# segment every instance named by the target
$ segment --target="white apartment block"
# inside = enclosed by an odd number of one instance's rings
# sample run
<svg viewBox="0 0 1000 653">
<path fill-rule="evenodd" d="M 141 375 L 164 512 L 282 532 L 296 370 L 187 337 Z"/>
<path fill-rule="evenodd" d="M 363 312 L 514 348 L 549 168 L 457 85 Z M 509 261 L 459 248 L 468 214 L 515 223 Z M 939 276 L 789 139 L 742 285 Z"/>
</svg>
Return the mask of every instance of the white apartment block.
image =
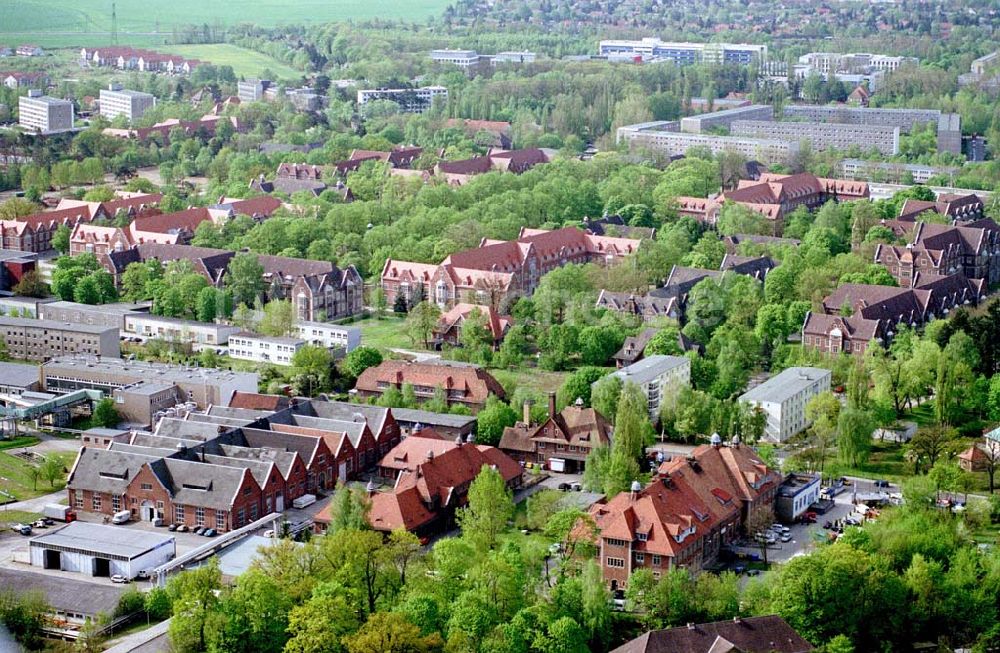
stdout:
<svg viewBox="0 0 1000 653">
<path fill-rule="evenodd" d="M 349 353 L 361 345 L 361 329 L 357 327 L 343 326 L 320 322 L 306 321 L 299 321 L 296 326 L 298 337 L 313 345 L 320 346 L 330 349 L 343 349 L 345 353 Z"/>
<path fill-rule="evenodd" d="M 876 71 L 891 72 L 907 64 L 915 65 L 920 62 L 917 58 L 911 57 L 866 53 L 846 53 L 812 52 L 799 57 L 799 63 L 807 65 L 824 75 L 832 73 L 864 73 Z"/>
<path fill-rule="evenodd" d="M 860 159 L 843 159 L 840 165 L 841 177 L 854 180 L 865 180 L 871 182 L 903 183 L 904 179 L 912 178 L 912 183 L 923 184 L 938 175 L 953 177 L 961 171 L 959 167 L 934 166 L 893 162 L 886 162 L 868 161 Z"/>
<path fill-rule="evenodd" d="M 686 65 L 698 63 L 712 63 L 721 64 L 726 63 L 749 64 L 756 61 L 763 61 L 767 59 L 767 46 L 754 44 L 710 43 L 666 42 L 654 37 L 647 37 L 640 40 L 602 40 L 599 44 L 599 54 L 603 56 L 613 56 L 632 55 L 640 57 L 644 60 L 657 60 L 670 61 L 678 65 Z"/>
<path fill-rule="evenodd" d="M 251 79 L 244 81 L 239 81 L 237 91 L 238 96 L 241 102 L 254 102 L 264 100 L 266 91 L 271 88 L 272 84 L 270 80 Z"/>
<path fill-rule="evenodd" d="M 229 342 L 229 337 L 242 331 L 239 327 L 208 322 L 202 322 L 142 313 L 129 313 L 124 316 L 124 328 L 122 332 L 128 336 L 159 339 L 176 343 L 190 343 L 195 351 L 224 346 Z"/>
<path fill-rule="evenodd" d="M 19 126 L 28 131 L 46 134 L 74 129 L 74 110 L 72 102 L 42 95 L 41 91 L 30 90 L 26 96 L 19 97 Z"/>
<path fill-rule="evenodd" d="M 468 68 L 477 66 L 483 63 L 483 57 L 474 50 L 454 49 L 439 49 L 430 51 L 430 57 L 433 62 L 437 63 L 454 65 L 463 68 Z"/>
<path fill-rule="evenodd" d="M 754 120 L 734 120 L 729 127 L 733 136 L 800 141 L 808 141 L 814 150 L 834 149 L 844 151 L 856 145 L 863 151 L 876 150 L 882 155 L 891 156 L 899 153 L 900 128 L 891 126 L 865 125 L 842 125 L 834 123 L 800 122 L 781 122 Z"/>
<path fill-rule="evenodd" d="M 145 112 L 155 106 L 155 97 L 151 94 L 143 92 L 124 89 L 113 84 L 109 89 L 101 89 L 100 94 L 100 112 L 102 116 L 111 120 L 123 115 L 130 123 L 144 116 Z"/>
<path fill-rule="evenodd" d="M 442 98 L 446 100 L 448 96 L 448 89 L 442 86 L 430 86 L 411 89 L 362 89 L 357 92 L 357 102 L 360 108 L 370 102 L 380 100 L 389 100 L 397 103 L 403 113 L 423 113 L 432 108 L 435 98 Z"/>
<path fill-rule="evenodd" d="M 492 55 L 487 55 L 492 65 L 495 66 L 505 64 L 509 64 L 532 63 L 536 61 L 538 55 L 534 52 L 526 51 L 503 51 Z"/>
<path fill-rule="evenodd" d="M 749 159 L 758 160 L 768 164 L 784 164 L 793 158 L 799 151 L 799 143 L 795 141 L 683 133 L 677 131 L 677 122 L 660 121 L 620 127 L 617 132 L 617 142 L 627 142 L 631 148 L 643 147 L 671 156 L 683 156 L 692 147 L 706 147 L 714 154 L 726 152 L 736 152 Z"/>
<path fill-rule="evenodd" d="M 810 425 L 805 413 L 806 404 L 815 396 L 831 389 L 831 372 L 825 369 L 809 367 L 793 367 L 785 370 L 740 396 L 738 401 L 754 405 L 766 414 L 765 439 L 776 442 L 784 442 Z"/>
<path fill-rule="evenodd" d="M 307 344 L 305 340 L 288 337 L 271 337 L 243 332 L 229 336 L 229 356 L 235 359 L 286 366 L 291 365 L 295 353 Z"/>
<path fill-rule="evenodd" d="M 691 360 L 685 357 L 662 355 L 653 355 L 611 373 L 624 383 L 634 383 L 640 387 L 647 398 L 650 419 L 654 421 L 658 420 L 661 407 L 666 399 L 676 395 L 682 388 L 690 385 Z"/>
</svg>

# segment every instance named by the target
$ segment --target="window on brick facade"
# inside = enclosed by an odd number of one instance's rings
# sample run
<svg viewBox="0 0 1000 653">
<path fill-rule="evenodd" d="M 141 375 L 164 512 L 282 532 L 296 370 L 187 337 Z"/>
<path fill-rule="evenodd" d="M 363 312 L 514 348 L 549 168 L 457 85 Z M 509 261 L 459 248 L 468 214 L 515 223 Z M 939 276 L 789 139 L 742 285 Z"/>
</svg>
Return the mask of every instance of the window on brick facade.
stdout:
<svg viewBox="0 0 1000 653">
<path fill-rule="evenodd" d="M 250 508 L 250 521 L 256 521 L 258 518 L 258 508 L 257 504 L 253 504 Z"/>
<path fill-rule="evenodd" d="M 158 514 L 162 516 L 164 509 L 164 502 L 162 501 L 156 501 L 156 509 L 158 513 Z"/>
<path fill-rule="evenodd" d="M 81 492 L 77 492 L 74 496 L 74 505 L 77 510 L 83 510 L 84 506 L 84 500 L 83 496 Z"/>
<path fill-rule="evenodd" d="M 245 524 L 245 511 L 243 507 L 238 510 L 237 517 L 236 526 L 241 527 Z"/>
<path fill-rule="evenodd" d="M 205 525 L 205 511 L 203 507 L 197 507 L 196 510 L 196 524 L 200 526 Z"/>
<path fill-rule="evenodd" d="M 252 487 L 247 486 L 243 491 L 243 495 L 245 496 L 249 496 L 252 492 Z"/>
<path fill-rule="evenodd" d="M 652 562 L 653 566 L 660 566 L 661 562 L 661 556 L 657 555 L 653 555 L 652 558 Z"/>
<path fill-rule="evenodd" d="M 102 506 L 101 494 L 96 493 L 92 495 L 92 507 L 93 511 L 100 511 Z"/>
<path fill-rule="evenodd" d="M 218 509 L 215 513 L 215 528 L 218 530 L 223 530 L 225 527 L 225 512 Z"/>
<path fill-rule="evenodd" d="M 152 489 L 152 484 L 148 483 L 142 483 L 141 486 L 141 490 L 147 491 L 151 491 Z"/>
<path fill-rule="evenodd" d="M 112 508 L 115 513 L 121 510 L 121 498 L 117 495 L 112 495 Z"/>
<path fill-rule="evenodd" d="M 644 564 L 645 557 L 644 553 L 636 553 L 635 556 L 635 562 L 638 564 Z"/>
<path fill-rule="evenodd" d="M 606 566 L 613 568 L 624 568 L 625 564 L 623 559 L 619 558 L 608 557 L 606 560 Z"/>
<path fill-rule="evenodd" d="M 183 522 L 185 519 L 185 509 L 183 505 L 176 505 L 175 508 L 175 521 L 179 522 Z"/>
</svg>

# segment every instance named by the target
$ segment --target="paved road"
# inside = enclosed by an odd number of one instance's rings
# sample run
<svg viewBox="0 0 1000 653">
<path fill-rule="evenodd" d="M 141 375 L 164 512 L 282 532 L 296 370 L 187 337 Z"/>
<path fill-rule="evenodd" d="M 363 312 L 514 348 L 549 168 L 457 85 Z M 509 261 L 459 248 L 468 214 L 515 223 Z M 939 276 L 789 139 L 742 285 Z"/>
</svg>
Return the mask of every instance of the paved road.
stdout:
<svg viewBox="0 0 1000 653">
<path fill-rule="evenodd" d="M 423 351 L 410 350 L 399 348 L 391 348 L 390 351 L 412 358 L 417 362 L 433 361 L 436 360 L 441 359 L 441 355 L 436 353 Z"/>
<path fill-rule="evenodd" d="M 58 491 L 31 499 L 22 500 L 7 504 L 0 508 L 0 520 L 3 520 L 3 510 L 14 510 L 38 513 L 42 513 L 43 507 L 47 504 L 58 503 L 67 498 L 65 490 Z"/>
</svg>

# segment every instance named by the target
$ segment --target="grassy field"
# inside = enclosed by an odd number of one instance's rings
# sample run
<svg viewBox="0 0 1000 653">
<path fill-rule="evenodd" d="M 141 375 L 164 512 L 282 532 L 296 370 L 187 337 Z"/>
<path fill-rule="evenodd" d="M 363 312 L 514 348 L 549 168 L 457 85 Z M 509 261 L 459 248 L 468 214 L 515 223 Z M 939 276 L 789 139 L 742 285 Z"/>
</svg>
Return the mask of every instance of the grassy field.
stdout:
<svg viewBox="0 0 1000 653">
<path fill-rule="evenodd" d="M 374 19 L 396 19 L 419 21 L 441 14 L 448 4 L 448 0 L 369 0 L 363 3 L 352 0 L 301 0 L 292 4 L 281 0 L 256 0 L 249 2 L 234 0 L 217 0 L 213 2 L 201 2 L 194 0 L 177 0 L 166 3 L 152 3 L 139 0 L 116 0 L 119 43 L 137 45 L 163 44 L 172 37 L 174 28 L 186 25 L 232 25 L 247 21 L 265 27 L 295 24 Z M 77 0 L 5 0 L 0 16 L 0 43 L 11 44 L 24 41 L 52 46 L 108 44 L 111 25 L 111 1 Z"/>
<path fill-rule="evenodd" d="M 32 498 L 60 490 L 65 486 L 65 477 L 52 486 L 43 479 L 39 479 L 35 484 L 28 473 L 29 463 L 22 459 L 6 452 L 0 452 L 0 490 L 11 493 L 19 500 Z M 76 456 L 76 452 L 56 452 L 47 454 L 60 460 L 67 470 L 72 464 Z"/>
<path fill-rule="evenodd" d="M 366 346 L 373 347 L 383 350 L 393 348 L 412 349 L 423 349 L 421 342 L 417 347 L 402 330 L 404 318 L 393 315 L 388 315 L 380 320 L 373 317 L 351 322 L 350 325 L 362 329 L 362 343 Z"/>
<path fill-rule="evenodd" d="M 261 76 L 264 70 L 269 70 L 277 79 L 297 79 L 303 75 L 302 71 L 296 70 L 277 60 L 266 55 L 230 44 L 204 44 L 202 45 L 173 45 L 157 48 L 161 51 L 207 62 L 218 66 L 227 65 L 231 66 L 237 76 L 252 77 Z"/>
</svg>

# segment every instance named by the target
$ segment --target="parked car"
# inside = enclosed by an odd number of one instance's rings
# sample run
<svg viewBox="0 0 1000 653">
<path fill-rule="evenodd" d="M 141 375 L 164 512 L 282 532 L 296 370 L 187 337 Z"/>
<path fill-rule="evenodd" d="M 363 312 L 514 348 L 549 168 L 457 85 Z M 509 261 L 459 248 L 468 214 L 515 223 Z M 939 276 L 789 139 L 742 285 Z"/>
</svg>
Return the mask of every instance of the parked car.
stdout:
<svg viewBox="0 0 1000 653">
<path fill-rule="evenodd" d="M 582 491 L 582 484 L 578 482 L 575 482 L 571 484 L 571 489 L 574 491 Z"/>
<path fill-rule="evenodd" d="M 558 485 L 558 489 L 561 491 L 569 491 L 570 489 L 570 484 L 568 483 L 563 482 Z"/>
<path fill-rule="evenodd" d="M 212 528 L 208 528 L 203 531 L 202 535 L 206 537 L 212 537 L 216 536 L 217 532 L 213 529 Z"/>
<path fill-rule="evenodd" d="M 175 524 L 170 524 L 168 527 L 168 531 L 173 532 L 177 531 L 179 525 Z"/>
<path fill-rule="evenodd" d="M 165 521 L 161 518 L 158 517 L 153 519 L 152 523 L 154 527 L 161 527 L 165 526 Z"/>
<path fill-rule="evenodd" d="M 267 538 L 271 538 L 275 537 L 275 531 L 272 529 L 264 530 L 263 537 Z"/>
<path fill-rule="evenodd" d="M 792 541 L 792 535 L 789 533 L 787 533 L 782 535 L 780 539 L 782 543 L 787 543 Z"/>
<path fill-rule="evenodd" d="M 130 582 L 129 578 L 119 574 L 115 574 L 110 577 L 111 582 L 118 584 L 126 584 Z"/>
<path fill-rule="evenodd" d="M 205 528 L 204 526 L 198 526 L 194 528 L 192 532 L 196 535 L 201 535 Z"/>
<path fill-rule="evenodd" d="M 137 578 L 142 579 L 147 579 L 151 576 L 149 570 L 140 570 L 137 575 Z"/>
<path fill-rule="evenodd" d="M 189 531 L 189 528 L 184 524 L 180 524 L 179 526 L 178 524 L 176 531 L 179 532 L 185 533 Z"/>
<path fill-rule="evenodd" d="M 747 571 L 747 575 L 750 576 L 759 576 L 761 572 L 757 569 L 751 569 Z"/>
<path fill-rule="evenodd" d="M 887 489 L 890 487 L 890 483 L 888 481 L 881 479 L 874 481 L 875 488 Z"/>
<path fill-rule="evenodd" d="M 40 520 L 35 521 L 32 526 L 35 528 L 43 529 L 48 527 L 46 523 L 43 519 L 38 519 Z"/>
<path fill-rule="evenodd" d="M 32 527 L 29 525 L 20 523 L 16 523 L 10 527 L 13 531 L 26 536 L 31 535 L 32 531 Z"/>
</svg>

